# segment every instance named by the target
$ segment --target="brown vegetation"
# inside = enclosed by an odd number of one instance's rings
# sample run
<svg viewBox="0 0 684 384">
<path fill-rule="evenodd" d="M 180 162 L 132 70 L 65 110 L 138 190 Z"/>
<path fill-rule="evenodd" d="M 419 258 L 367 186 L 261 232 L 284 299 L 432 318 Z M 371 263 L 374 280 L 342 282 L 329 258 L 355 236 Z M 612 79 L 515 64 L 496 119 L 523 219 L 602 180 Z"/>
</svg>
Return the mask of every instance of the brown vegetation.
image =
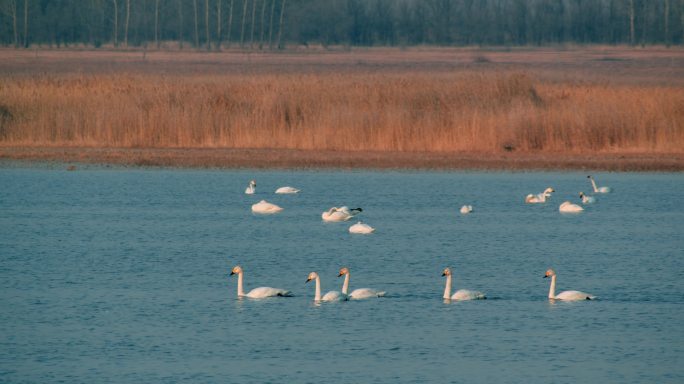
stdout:
<svg viewBox="0 0 684 384">
<path fill-rule="evenodd" d="M 515 52 L 508 57 L 499 52 L 457 52 L 468 65 L 448 66 L 449 60 L 438 61 L 441 52 L 433 53 L 431 64 L 422 66 L 418 54 L 403 53 L 412 65 L 401 66 L 394 51 L 387 54 L 387 71 L 367 64 L 384 56 L 370 51 L 364 65 L 338 63 L 323 54 L 318 59 L 305 55 L 293 55 L 281 58 L 286 70 L 274 66 L 272 56 L 258 58 L 253 62 L 243 62 L 243 55 L 233 55 L 233 62 L 218 54 L 217 60 L 226 60 L 240 70 L 211 70 L 193 74 L 187 73 L 192 61 L 164 73 L 150 73 L 149 63 L 125 64 L 126 70 L 40 72 L 41 65 L 34 65 L 34 70 L 5 70 L 0 80 L 0 147 L 185 148 L 276 149 L 292 150 L 437 153 L 470 152 L 497 154 L 513 153 L 610 154 L 684 154 L 684 88 L 677 77 L 670 86 L 666 77 L 634 82 L 635 77 L 643 76 L 644 69 L 628 50 L 619 57 L 603 53 L 603 61 L 592 60 L 603 72 L 608 65 L 623 73 L 606 77 L 602 81 L 570 72 L 567 65 L 548 65 L 547 52 L 538 53 L 528 69 L 516 62 Z M 575 53 L 579 57 L 592 56 L 584 51 Z M 672 55 L 680 62 L 682 54 L 677 51 Z M 310 70 L 314 64 L 329 66 Z M 506 57 L 509 64 L 496 65 Z M 158 63 L 157 69 L 170 68 Z"/>
</svg>

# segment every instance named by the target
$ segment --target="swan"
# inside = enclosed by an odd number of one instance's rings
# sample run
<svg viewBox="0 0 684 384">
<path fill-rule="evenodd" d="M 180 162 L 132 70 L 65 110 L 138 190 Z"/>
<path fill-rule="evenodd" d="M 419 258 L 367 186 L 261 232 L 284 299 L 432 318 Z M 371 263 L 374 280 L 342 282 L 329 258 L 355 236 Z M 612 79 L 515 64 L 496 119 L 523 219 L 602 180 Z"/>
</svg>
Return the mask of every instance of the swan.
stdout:
<svg viewBox="0 0 684 384">
<path fill-rule="evenodd" d="M 443 298 L 449 300 L 456 300 L 460 301 L 469 300 L 486 299 L 485 294 L 481 292 L 463 289 L 457 291 L 451 296 L 452 274 L 450 268 L 445 268 L 443 271 L 442 276 L 446 276 L 446 284 L 444 292 Z"/>
<path fill-rule="evenodd" d="M 574 204 L 569 201 L 564 201 L 559 207 L 559 211 L 563 213 L 578 213 L 584 211 L 584 208 L 576 204 Z"/>
<path fill-rule="evenodd" d="M 237 296 L 240 297 L 246 297 L 256 299 L 263 298 L 280 296 L 281 297 L 288 297 L 292 296 L 291 292 L 283 289 L 267 287 L 260 287 L 252 289 L 249 293 L 245 294 L 243 290 L 243 269 L 239 266 L 235 266 L 232 270 L 230 274 L 231 276 L 236 274 L 238 275 Z"/>
<path fill-rule="evenodd" d="M 321 288 L 320 279 L 319 275 L 315 272 L 311 272 L 308 276 L 306 283 L 312 280 L 316 281 L 314 302 L 324 302 L 345 301 L 349 300 L 349 296 L 347 294 L 337 291 L 333 291 L 327 292 L 321 299 Z"/>
<path fill-rule="evenodd" d="M 525 199 L 526 204 L 527 203 L 545 203 L 547 198 L 548 198 L 552 195 L 550 194 L 556 191 L 553 188 L 549 187 L 539 194 L 528 194 Z"/>
<path fill-rule="evenodd" d="M 563 291 L 557 295 L 555 294 L 556 278 L 556 272 L 552 269 L 548 269 L 545 274 L 543 278 L 551 277 L 551 281 L 548 298 L 552 299 L 568 301 L 591 300 L 596 299 L 596 296 L 586 293 L 579 291 Z"/>
<path fill-rule="evenodd" d="M 335 207 L 330 208 L 328 211 L 322 213 L 322 219 L 325 221 L 332 222 L 347 221 L 363 211 L 362 208 L 358 208 L 350 209 L 345 206 L 339 208 Z"/>
<path fill-rule="evenodd" d="M 466 215 L 464 214 L 469 214 L 469 213 L 473 212 L 473 207 L 470 205 L 465 205 L 461 207 L 460 212 L 460 213 Z"/>
<path fill-rule="evenodd" d="M 300 192 L 300 190 L 293 187 L 287 186 L 283 187 L 281 187 L 276 190 L 275 193 L 278 194 L 295 194 L 299 192 Z"/>
<path fill-rule="evenodd" d="M 268 202 L 264 200 L 259 201 L 261 202 L 252 205 L 252 212 L 256 213 L 265 214 L 271 214 L 279 212 L 283 210 L 284 209 L 274 204 Z"/>
<path fill-rule="evenodd" d="M 597 187 L 597 186 L 592 176 L 587 176 L 588 179 L 590 179 L 594 192 L 595 193 L 609 193 L 611 192 L 611 188 L 609 187 L 603 186 L 605 187 Z"/>
<path fill-rule="evenodd" d="M 359 222 L 353 225 L 349 228 L 349 232 L 353 234 L 370 234 L 374 232 L 375 230 L 376 229 L 366 224 L 359 221 Z"/>
<path fill-rule="evenodd" d="M 591 196 L 588 196 L 582 192 L 581 193 L 580 191 L 579 196 L 584 204 L 594 203 L 596 201 L 595 197 Z"/>
<path fill-rule="evenodd" d="M 245 191 L 245 194 L 255 194 L 256 184 L 255 180 L 251 180 L 249 183 L 249 184 Z"/>
<path fill-rule="evenodd" d="M 356 289 L 350 294 L 348 294 L 348 288 L 349 284 L 350 276 L 350 270 L 346 267 L 342 267 L 339 271 L 338 277 L 345 276 L 345 277 L 342 289 L 342 293 L 347 294 L 350 299 L 356 300 L 369 298 L 380 297 L 384 297 L 386 293 L 385 291 L 379 291 L 374 289 L 368 288 L 362 288 Z"/>
</svg>

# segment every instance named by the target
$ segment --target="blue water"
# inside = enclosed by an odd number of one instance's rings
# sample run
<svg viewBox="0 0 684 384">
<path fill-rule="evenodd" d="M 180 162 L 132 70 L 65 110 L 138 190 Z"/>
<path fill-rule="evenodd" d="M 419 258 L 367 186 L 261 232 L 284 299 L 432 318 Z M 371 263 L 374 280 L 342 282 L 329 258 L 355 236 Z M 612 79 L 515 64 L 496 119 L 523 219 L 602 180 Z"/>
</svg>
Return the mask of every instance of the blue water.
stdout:
<svg viewBox="0 0 684 384">
<path fill-rule="evenodd" d="M 70 173 L 59 167 L 13 165 L 0 167 L 0 383 L 138 383 L 149 382 L 256 383 L 365 383 L 432 382 L 481 383 L 684 382 L 684 231 L 684 174 L 595 173 L 598 183 L 615 189 L 579 215 L 560 215 L 557 205 L 591 189 L 584 172 L 538 173 L 185 170 L 83 168 Z M 342 286 L 336 272 L 343 266 L 351 268 L 351 288 L 368 287 L 386 290 L 389 297 L 363 301 L 313 305 L 314 284 L 304 284 L 309 271 L 320 273 L 324 292 Z M 323 223 L 319 215 L 330 206 L 363 207 L 360 218 L 378 230 L 370 236 L 348 234 L 348 223 Z M 236 300 L 236 278 L 227 275 L 237 263 L 244 267 L 246 290 L 263 285 L 290 289 L 296 297 L 255 300 Z M 484 290 L 489 300 L 446 304 L 441 298 L 445 283 L 440 271 L 449 265 L 455 273 L 454 287 Z M 541 278 L 548 267 L 558 272 L 558 290 L 577 289 L 599 296 L 597 301 L 551 304 L 547 298 L 549 280 Z M 254 216 L 249 206 L 262 198 L 282 206 L 284 211 L 274 216 Z M 539 193 L 549 185 L 557 191 L 546 205 L 523 205 L 526 193 Z M 303 189 L 299 195 L 274 195 L 273 190 L 286 184 Z M 257 195 L 242 193 L 250 179 L 257 179 Z M 462 204 L 474 205 L 474 213 L 464 217 L 457 212 Z"/>
</svg>

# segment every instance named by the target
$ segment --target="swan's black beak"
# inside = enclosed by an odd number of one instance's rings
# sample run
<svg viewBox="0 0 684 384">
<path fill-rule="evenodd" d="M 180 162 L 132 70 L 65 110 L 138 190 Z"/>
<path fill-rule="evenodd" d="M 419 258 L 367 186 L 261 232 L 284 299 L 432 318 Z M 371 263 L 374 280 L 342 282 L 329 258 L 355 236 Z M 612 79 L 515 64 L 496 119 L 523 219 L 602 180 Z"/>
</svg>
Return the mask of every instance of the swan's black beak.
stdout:
<svg viewBox="0 0 684 384">
<path fill-rule="evenodd" d="M 543 278 L 546 278 L 550 276 L 544 275 Z"/>
<path fill-rule="evenodd" d="M 308 279 L 305 281 L 305 284 L 309 282 L 310 281 L 312 280 L 310 278 L 306 278 Z"/>
<path fill-rule="evenodd" d="M 338 276 L 338 278 L 344 275 L 343 273 L 339 273 Z"/>
<path fill-rule="evenodd" d="M 235 274 L 235 272 L 231 271 L 230 276 L 231 274 L 231 276 Z"/>
<path fill-rule="evenodd" d="M 442 273 L 441 277 L 442 276 L 446 276 L 446 273 Z"/>
</svg>

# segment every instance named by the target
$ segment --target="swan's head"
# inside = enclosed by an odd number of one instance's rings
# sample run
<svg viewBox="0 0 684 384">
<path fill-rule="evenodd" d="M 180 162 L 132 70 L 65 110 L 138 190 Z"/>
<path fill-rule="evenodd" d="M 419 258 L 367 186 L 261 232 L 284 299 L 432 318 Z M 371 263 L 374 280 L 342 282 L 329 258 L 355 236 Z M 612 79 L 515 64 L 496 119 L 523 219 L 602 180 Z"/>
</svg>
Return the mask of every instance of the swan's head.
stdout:
<svg viewBox="0 0 684 384">
<path fill-rule="evenodd" d="M 590 175 L 586 177 L 589 179 L 592 179 L 592 176 Z"/>
<path fill-rule="evenodd" d="M 556 274 L 554 270 L 552 269 L 548 269 L 545 273 L 544 278 L 546 278 L 556 276 Z"/>
<path fill-rule="evenodd" d="M 310 281 L 317 279 L 319 277 L 317 273 L 315 272 L 311 272 L 308 276 L 306 283 L 308 283 Z"/>
<path fill-rule="evenodd" d="M 256 181 L 254 180 L 250 180 L 249 185 L 253 187 L 257 186 L 256 185 Z"/>
<path fill-rule="evenodd" d="M 452 272 L 451 273 L 450 267 L 449 269 L 448 267 L 443 270 L 442 276 L 451 276 Z"/>
<path fill-rule="evenodd" d="M 340 277 L 344 275 L 349 274 L 349 269 L 346 267 L 342 267 L 339 271 L 338 277 Z"/>
<path fill-rule="evenodd" d="M 230 275 L 238 274 L 243 273 L 243 268 L 242 270 L 241 266 L 235 266 L 231 271 Z"/>
<path fill-rule="evenodd" d="M 549 187 L 545 189 L 543 193 L 546 194 L 555 192 L 555 190 L 553 188 Z"/>
<path fill-rule="evenodd" d="M 582 192 L 580 192 L 579 195 L 580 198 L 582 198 L 586 195 Z"/>
</svg>

